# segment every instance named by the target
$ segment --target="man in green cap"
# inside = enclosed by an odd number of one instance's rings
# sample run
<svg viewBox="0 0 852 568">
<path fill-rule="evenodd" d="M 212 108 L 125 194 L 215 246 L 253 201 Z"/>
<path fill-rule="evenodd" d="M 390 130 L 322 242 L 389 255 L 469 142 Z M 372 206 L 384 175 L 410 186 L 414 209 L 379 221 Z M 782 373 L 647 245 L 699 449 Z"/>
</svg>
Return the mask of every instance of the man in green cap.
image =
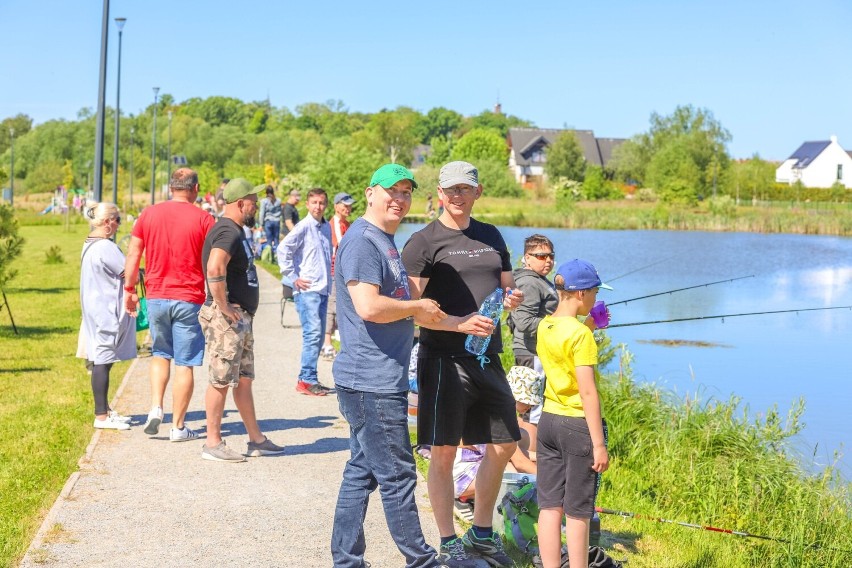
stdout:
<svg viewBox="0 0 852 568">
<path fill-rule="evenodd" d="M 257 208 L 257 194 L 265 190 L 264 186 L 254 187 L 244 178 L 236 178 L 229 181 L 222 194 L 226 203 L 222 217 L 208 234 L 203 246 L 202 259 L 206 274 L 208 294 L 198 316 L 207 341 L 209 357 L 208 387 L 205 399 L 207 433 L 206 442 L 202 450 L 202 459 L 224 462 L 244 462 L 244 456 L 228 447 L 221 437 L 221 425 L 228 388 L 233 388 L 233 397 L 249 437 L 246 455 L 256 457 L 283 453 L 283 448 L 275 444 L 262 433 L 256 418 L 251 384 L 255 378 L 254 367 L 252 320 L 259 304 L 259 285 L 250 245 L 242 228 L 254 225 Z"/>
<path fill-rule="evenodd" d="M 334 566 L 338 568 L 364 566 L 365 538 L 363 523 L 369 495 L 379 487 L 389 530 L 408 568 L 427 568 L 458 565 L 444 562 L 424 540 L 414 495 L 417 478 L 407 427 L 408 367 L 415 323 L 437 322 L 447 316 L 432 300 L 411 300 L 408 282 L 393 236 L 411 205 L 412 191 L 417 185 L 409 169 L 395 164 L 387 164 L 376 171 L 365 191 L 367 207 L 364 216 L 353 222 L 339 245 L 335 270 L 335 281 L 341 350 L 334 362 L 333 371 L 341 413 L 350 425 L 350 458 L 345 467 L 336 507 L 331 546 Z"/>
</svg>

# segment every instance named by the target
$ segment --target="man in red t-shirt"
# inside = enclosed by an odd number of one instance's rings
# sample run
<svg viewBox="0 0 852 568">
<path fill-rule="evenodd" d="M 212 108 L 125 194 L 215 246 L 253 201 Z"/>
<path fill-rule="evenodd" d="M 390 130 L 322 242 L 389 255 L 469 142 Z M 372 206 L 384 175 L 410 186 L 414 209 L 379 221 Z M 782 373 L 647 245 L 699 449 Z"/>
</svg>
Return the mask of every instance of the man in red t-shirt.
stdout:
<svg viewBox="0 0 852 568">
<path fill-rule="evenodd" d="M 331 274 L 333 283 L 335 256 L 341 239 L 350 225 L 348 218 L 351 214 L 355 201 L 350 194 L 343 192 L 336 194 L 333 201 L 334 205 L 334 214 L 330 220 L 331 230 L 332 252 Z M 332 284 L 329 295 L 324 342 L 321 351 L 321 356 L 325 359 L 332 359 L 337 355 L 330 339 L 336 328 L 336 294 Z"/>
<path fill-rule="evenodd" d="M 170 374 L 170 360 L 175 362 L 175 380 L 173 384 L 173 426 L 170 431 L 170 440 L 175 442 L 195 439 L 199 436 L 183 423 L 194 388 L 193 367 L 202 365 L 205 341 L 197 315 L 206 297 L 202 267 L 202 248 L 205 237 L 216 221 L 210 214 L 194 206 L 199 190 L 197 173 L 189 168 L 180 168 L 173 173 L 169 183 L 172 199 L 144 209 L 133 228 L 125 268 L 125 309 L 134 315 L 140 302 L 135 292 L 141 257 L 145 255 L 145 282 L 150 330 L 153 343 L 150 373 L 152 406 L 144 431 L 151 436 L 156 435 L 163 418 L 163 401 Z"/>
</svg>

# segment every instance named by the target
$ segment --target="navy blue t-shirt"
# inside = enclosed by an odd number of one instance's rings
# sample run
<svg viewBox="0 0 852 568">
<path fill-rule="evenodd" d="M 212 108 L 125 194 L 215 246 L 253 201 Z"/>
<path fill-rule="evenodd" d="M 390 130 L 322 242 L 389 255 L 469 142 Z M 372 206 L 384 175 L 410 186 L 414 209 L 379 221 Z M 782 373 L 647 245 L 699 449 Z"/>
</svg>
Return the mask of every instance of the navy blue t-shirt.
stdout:
<svg viewBox="0 0 852 568">
<path fill-rule="evenodd" d="M 337 318 L 341 339 L 341 351 L 334 361 L 333 372 L 335 385 L 360 391 L 378 393 L 395 393 L 409 390 L 408 369 L 413 340 L 414 324 L 412 318 L 381 324 L 364 321 L 356 312 L 346 283 L 363 282 L 377 285 L 381 295 L 400 300 L 410 300 L 407 276 L 392 235 L 386 233 L 360 217 L 350 226 L 340 243 L 336 258 L 334 284 L 337 296 Z"/>
</svg>

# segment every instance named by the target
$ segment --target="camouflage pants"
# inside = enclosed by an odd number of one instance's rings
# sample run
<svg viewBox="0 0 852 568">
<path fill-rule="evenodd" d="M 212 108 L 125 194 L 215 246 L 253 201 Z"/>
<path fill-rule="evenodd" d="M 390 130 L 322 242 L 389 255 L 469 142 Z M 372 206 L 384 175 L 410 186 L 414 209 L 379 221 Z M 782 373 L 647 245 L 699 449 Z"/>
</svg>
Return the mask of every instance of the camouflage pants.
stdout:
<svg viewBox="0 0 852 568">
<path fill-rule="evenodd" d="M 199 320 L 205 336 L 209 361 L 208 381 L 214 386 L 219 388 L 238 387 L 240 378 L 254 379 L 254 366 L 252 316 L 237 306 L 235 310 L 243 317 L 238 323 L 232 323 L 225 317 L 215 304 L 203 305 L 199 313 Z"/>
</svg>

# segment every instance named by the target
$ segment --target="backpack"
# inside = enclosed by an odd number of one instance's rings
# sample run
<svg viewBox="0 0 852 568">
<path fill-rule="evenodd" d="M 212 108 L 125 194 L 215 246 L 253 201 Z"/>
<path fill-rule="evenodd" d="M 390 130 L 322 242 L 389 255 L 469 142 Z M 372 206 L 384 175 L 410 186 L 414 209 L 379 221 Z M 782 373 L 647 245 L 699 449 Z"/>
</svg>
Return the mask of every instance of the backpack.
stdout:
<svg viewBox="0 0 852 568">
<path fill-rule="evenodd" d="M 535 483 L 529 483 L 516 490 L 505 494 L 497 510 L 503 515 L 504 523 L 504 533 L 506 540 L 522 551 L 527 554 L 538 554 L 537 527 L 539 511 L 536 487 Z"/>
</svg>

